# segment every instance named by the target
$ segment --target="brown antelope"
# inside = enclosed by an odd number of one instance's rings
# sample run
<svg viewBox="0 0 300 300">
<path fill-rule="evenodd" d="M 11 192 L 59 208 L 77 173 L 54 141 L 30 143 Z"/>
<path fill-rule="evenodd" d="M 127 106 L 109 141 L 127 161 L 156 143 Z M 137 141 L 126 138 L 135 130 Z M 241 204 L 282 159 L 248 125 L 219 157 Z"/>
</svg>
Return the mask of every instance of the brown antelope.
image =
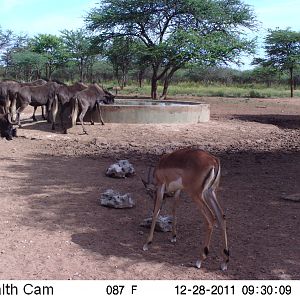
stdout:
<svg viewBox="0 0 300 300">
<path fill-rule="evenodd" d="M 219 184 L 221 168 L 219 159 L 204 151 L 197 149 L 188 148 L 175 151 L 169 154 L 165 154 L 160 160 L 153 173 L 152 180 L 152 188 L 148 178 L 148 184 L 143 181 L 149 192 L 154 191 L 155 198 L 155 202 L 151 227 L 149 236 L 143 247 L 144 251 L 148 250 L 149 246 L 152 242 L 155 225 L 162 206 L 165 193 L 174 193 L 173 213 L 172 236 L 171 242 L 176 242 L 176 210 L 179 200 L 180 192 L 183 190 L 190 196 L 200 210 L 205 219 L 207 226 L 206 236 L 204 240 L 204 246 L 199 258 L 196 262 L 196 267 L 200 268 L 202 263 L 206 258 L 209 252 L 209 248 L 213 229 L 216 221 L 217 221 L 222 230 L 224 246 L 222 253 L 224 260 L 221 265 L 221 270 L 226 270 L 229 259 L 229 252 L 227 239 L 225 215 L 216 197 L 216 190 Z"/>
</svg>

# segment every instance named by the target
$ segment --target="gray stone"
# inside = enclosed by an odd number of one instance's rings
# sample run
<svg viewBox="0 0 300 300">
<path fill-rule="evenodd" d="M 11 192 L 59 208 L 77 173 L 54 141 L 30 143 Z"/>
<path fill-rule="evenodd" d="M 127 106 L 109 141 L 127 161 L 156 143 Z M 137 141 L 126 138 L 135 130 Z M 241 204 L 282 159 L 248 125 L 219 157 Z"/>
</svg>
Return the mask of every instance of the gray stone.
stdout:
<svg viewBox="0 0 300 300">
<path fill-rule="evenodd" d="M 133 200 L 130 195 L 129 193 L 122 195 L 120 193 L 116 192 L 111 189 L 109 189 L 104 192 L 104 193 L 101 194 L 100 201 L 101 205 L 103 206 L 121 209 L 124 208 L 131 208 L 135 206 L 135 204 Z"/>
<path fill-rule="evenodd" d="M 172 231 L 172 225 L 173 217 L 168 215 L 164 216 L 159 215 L 155 227 L 155 231 L 164 232 L 168 232 Z M 140 226 L 144 227 L 149 228 L 151 227 L 152 219 L 152 217 L 144 219 L 140 225 Z"/>
<path fill-rule="evenodd" d="M 298 194 L 285 195 L 287 196 L 282 196 L 282 199 L 296 202 L 300 202 L 300 193 L 296 193 Z"/>
<path fill-rule="evenodd" d="M 107 169 L 106 174 L 107 176 L 115 178 L 123 178 L 131 176 L 135 174 L 135 171 L 131 163 L 127 160 L 119 160 L 117 163 L 113 164 Z"/>
</svg>

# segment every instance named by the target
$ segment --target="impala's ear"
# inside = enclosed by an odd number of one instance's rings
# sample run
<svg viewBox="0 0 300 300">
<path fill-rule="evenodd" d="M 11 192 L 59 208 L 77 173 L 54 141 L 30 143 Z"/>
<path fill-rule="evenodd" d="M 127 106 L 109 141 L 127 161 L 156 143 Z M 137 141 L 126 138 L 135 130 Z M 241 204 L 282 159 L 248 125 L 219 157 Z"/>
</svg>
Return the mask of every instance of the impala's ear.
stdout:
<svg viewBox="0 0 300 300">
<path fill-rule="evenodd" d="M 146 189 L 147 187 L 147 182 L 142 178 L 140 178 L 142 182 L 145 187 Z"/>
</svg>

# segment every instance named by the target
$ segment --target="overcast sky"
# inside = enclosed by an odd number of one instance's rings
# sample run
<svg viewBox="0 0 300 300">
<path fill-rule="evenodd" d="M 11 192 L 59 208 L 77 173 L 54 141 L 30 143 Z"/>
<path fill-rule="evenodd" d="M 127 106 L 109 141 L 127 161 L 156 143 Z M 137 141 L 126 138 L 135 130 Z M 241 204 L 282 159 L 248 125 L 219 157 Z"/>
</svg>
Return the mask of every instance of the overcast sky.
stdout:
<svg viewBox="0 0 300 300">
<path fill-rule="evenodd" d="M 66 29 L 70 30 L 79 28 L 84 26 L 84 18 L 90 10 L 92 8 L 97 6 L 100 0 L 10 0 L 0 0 L 0 26 L 4 29 L 10 29 L 15 33 L 27 33 L 30 37 L 40 33 L 44 33 L 59 34 L 60 30 Z M 289 27 L 296 31 L 300 31 L 300 0 L 244 0 L 244 2 L 252 6 L 258 19 L 261 23 L 262 29 L 259 34 L 262 40 L 268 28 L 274 29 L 278 27 L 282 29 Z"/>
</svg>

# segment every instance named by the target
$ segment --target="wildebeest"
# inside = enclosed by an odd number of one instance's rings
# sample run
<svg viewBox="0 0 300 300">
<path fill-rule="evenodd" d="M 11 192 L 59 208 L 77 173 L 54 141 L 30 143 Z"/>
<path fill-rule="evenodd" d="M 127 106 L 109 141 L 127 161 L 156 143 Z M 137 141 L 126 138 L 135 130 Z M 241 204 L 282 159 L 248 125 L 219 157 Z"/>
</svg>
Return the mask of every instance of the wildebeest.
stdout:
<svg viewBox="0 0 300 300">
<path fill-rule="evenodd" d="M 114 103 L 114 98 L 115 96 L 108 92 L 104 90 L 96 84 L 90 84 L 89 87 L 79 92 L 77 92 L 71 100 L 72 110 L 72 125 L 76 124 L 78 113 L 79 108 L 80 113 L 78 118 L 82 126 L 83 131 L 86 135 L 87 132 L 84 126 L 84 122 L 83 121 L 84 117 L 88 110 L 93 111 L 97 108 L 102 126 L 104 124 L 101 113 L 100 104 L 102 103 L 106 104 L 110 104 Z M 92 119 L 92 112 L 90 121 L 93 126 L 94 122 Z"/>
<path fill-rule="evenodd" d="M 18 105 L 17 114 L 17 121 L 20 128 L 21 126 L 20 119 L 20 115 L 23 110 L 29 105 L 36 107 L 46 105 L 46 109 L 48 113 L 54 100 L 56 91 L 60 85 L 55 82 L 50 81 L 45 84 L 40 86 L 25 86 L 20 89 L 17 94 L 17 107 Z"/>
<path fill-rule="evenodd" d="M 39 79 L 31 82 L 23 83 L 19 84 L 22 86 L 20 87 L 29 86 L 39 86 L 43 85 L 47 83 L 47 81 L 42 79 Z M 41 106 L 42 112 L 42 117 L 45 121 L 46 119 L 45 110 L 45 106 L 43 106 L 45 105 Z M 34 106 L 34 109 L 32 117 L 33 121 L 37 121 L 36 120 L 35 114 L 38 106 Z"/>
<path fill-rule="evenodd" d="M 14 129 L 12 124 L 11 117 L 10 113 L 6 113 L 4 114 L 0 114 L 0 131 L 1 137 L 5 138 L 8 140 L 12 140 L 13 137 L 16 137 L 16 129 Z"/>
<path fill-rule="evenodd" d="M 12 117 L 12 121 L 16 120 L 15 119 L 16 111 L 16 104 L 17 94 L 20 89 L 25 86 L 36 86 L 43 85 L 47 83 L 48 82 L 42 79 L 39 79 L 34 81 L 26 83 L 18 83 L 20 82 L 10 80 L 1 82 L 0 85 L 0 106 L 1 104 L 5 108 L 6 112 L 10 112 Z M 35 112 L 37 107 L 34 107 L 33 119 L 35 119 Z M 42 106 L 42 114 L 44 118 L 44 112 Z"/>
<path fill-rule="evenodd" d="M 5 109 L 6 112 L 14 113 L 12 108 L 15 107 L 16 95 L 19 89 L 20 89 L 20 84 L 17 82 L 12 80 L 8 80 L 0 83 L 0 100 L 1 104 Z"/>
<path fill-rule="evenodd" d="M 66 131 L 63 118 L 65 109 L 67 108 L 70 103 L 71 98 L 76 94 L 76 92 L 86 89 L 88 86 L 81 82 L 77 82 L 72 85 L 68 86 L 64 85 L 62 85 L 58 88 L 56 93 L 56 97 L 51 108 L 52 118 L 52 130 L 55 130 L 55 123 L 58 110 L 60 110 L 60 113 L 61 125 L 65 132 Z"/>
</svg>

